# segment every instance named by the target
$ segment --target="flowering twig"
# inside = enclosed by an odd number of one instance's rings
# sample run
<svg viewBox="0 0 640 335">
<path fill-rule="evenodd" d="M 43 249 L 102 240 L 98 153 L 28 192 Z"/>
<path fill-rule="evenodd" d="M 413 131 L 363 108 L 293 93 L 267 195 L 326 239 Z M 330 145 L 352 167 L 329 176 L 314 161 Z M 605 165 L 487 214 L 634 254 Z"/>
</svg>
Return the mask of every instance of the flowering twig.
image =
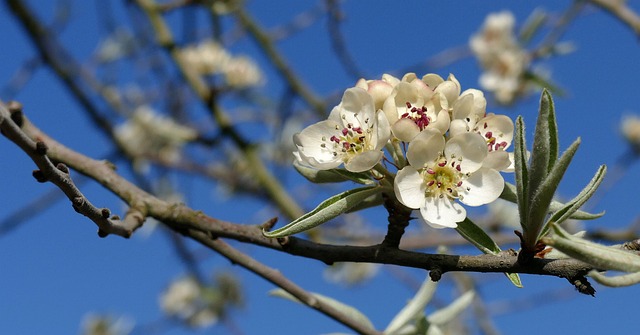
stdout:
<svg viewBox="0 0 640 335">
<path fill-rule="evenodd" d="M 240 225 L 215 219 L 185 206 L 161 200 L 140 189 L 117 174 L 109 164 L 89 158 L 65 147 L 45 134 L 24 118 L 22 128 L 18 128 L 6 111 L 0 120 L 3 131 L 7 135 L 6 127 L 19 136 L 7 136 L 31 156 L 35 145 L 29 146 L 24 143 L 36 143 L 31 139 L 36 138 L 47 143 L 47 155 L 52 161 L 62 162 L 71 168 L 97 181 L 135 209 L 132 213 L 132 218 L 149 216 L 163 222 L 176 231 L 183 232 L 191 229 L 205 232 L 210 236 L 224 237 L 308 258 L 319 260 L 328 264 L 339 262 L 361 262 L 391 264 L 429 270 L 436 279 L 446 272 L 456 271 L 475 272 L 504 272 L 555 276 L 568 279 L 572 282 L 582 283 L 586 273 L 592 269 L 590 265 L 571 259 L 534 259 L 526 264 L 518 263 L 515 253 L 504 253 L 497 255 L 487 255 L 471 256 L 428 254 L 391 248 L 381 245 L 359 246 L 338 246 L 317 243 L 294 237 L 276 240 L 264 237 L 261 226 Z M 132 226 L 119 227 L 120 221 L 112 222 L 113 227 L 105 227 L 102 232 L 119 234 L 124 236 L 133 231 Z M 33 156 L 33 160 L 39 160 L 41 156 Z"/>
</svg>

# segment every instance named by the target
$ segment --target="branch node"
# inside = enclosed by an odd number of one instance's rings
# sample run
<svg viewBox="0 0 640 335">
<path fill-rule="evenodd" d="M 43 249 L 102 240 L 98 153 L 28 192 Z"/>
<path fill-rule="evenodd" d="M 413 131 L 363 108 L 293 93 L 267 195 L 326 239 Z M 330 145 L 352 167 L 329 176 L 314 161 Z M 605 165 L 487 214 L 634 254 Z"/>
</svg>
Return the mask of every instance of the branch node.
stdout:
<svg viewBox="0 0 640 335">
<path fill-rule="evenodd" d="M 42 156 L 46 155 L 48 148 L 48 147 L 45 142 L 41 141 L 37 141 L 36 144 L 35 153 Z"/>
<path fill-rule="evenodd" d="M 265 231 L 269 231 L 274 227 L 278 220 L 278 218 L 276 217 L 274 217 L 265 222 L 258 227 Z"/>
<path fill-rule="evenodd" d="M 99 228 L 97 233 L 100 238 L 104 238 L 108 236 L 109 234 L 109 233 L 101 229 L 100 230 Z"/>
<path fill-rule="evenodd" d="M 102 208 L 101 210 L 101 214 L 104 219 L 108 219 L 111 215 L 111 213 L 109 209 L 107 208 Z"/>
<path fill-rule="evenodd" d="M 582 276 L 577 276 L 572 278 L 568 278 L 569 282 L 575 287 L 577 291 L 583 294 L 590 295 L 594 297 L 596 292 L 595 288 L 590 284 L 586 277 Z"/>
<path fill-rule="evenodd" d="M 81 213 L 80 210 L 80 208 L 84 205 L 85 201 L 83 197 L 79 196 L 80 197 L 74 197 L 72 201 L 72 206 L 76 212 Z"/>
<path fill-rule="evenodd" d="M 289 242 L 289 237 L 280 237 L 282 238 L 277 238 L 278 243 L 282 246 L 284 247 L 284 246 L 288 245 L 290 241 Z"/>
<path fill-rule="evenodd" d="M 32 175 L 36 180 L 36 181 L 40 183 L 44 183 L 48 181 L 48 179 L 43 172 L 44 171 L 38 170 L 34 170 L 32 171 Z"/>
<path fill-rule="evenodd" d="M 13 122 L 19 127 L 21 128 L 24 123 L 24 120 L 23 107 L 21 103 L 16 101 L 10 101 L 7 105 L 7 107 L 10 113 L 10 117 Z"/>
<path fill-rule="evenodd" d="M 435 282 L 439 281 L 441 278 L 443 274 L 442 270 L 439 268 L 434 268 L 429 272 L 429 276 L 432 281 Z"/>
<path fill-rule="evenodd" d="M 58 163 L 56 166 L 57 169 L 62 172 L 66 174 L 69 174 L 69 168 L 63 163 Z"/>
</svg>

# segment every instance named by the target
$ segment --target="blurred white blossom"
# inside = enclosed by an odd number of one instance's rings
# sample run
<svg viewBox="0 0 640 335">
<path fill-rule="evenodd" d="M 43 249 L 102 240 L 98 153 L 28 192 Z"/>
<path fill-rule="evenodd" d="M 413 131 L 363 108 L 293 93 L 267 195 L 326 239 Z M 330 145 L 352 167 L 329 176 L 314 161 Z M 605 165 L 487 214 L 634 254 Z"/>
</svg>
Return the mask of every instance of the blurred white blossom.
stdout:
<svg viewBox="0 0 640 335">
<path fill-rule="evenodd" d="M 218 315 L 213 310 L 209 309 L 205 300 L 203 300 L 204 292 L 200 284 L 193 277 L 182 277 L 172 283 L 160 298 L 160 304 L 163 311 L 168 315 L 185 321 L 190 325 L 196 327 L 206 327 L 215 324 L 218 320 Z"/>
<path fill-rule="evenodd" d="M 197 72 L 203 75 L 221 75 L 224 79 L 226 84 L 233 88 L 240 89 L 260 85 L 264 82 L 264 77 L 261 71 L 255 62 L 250 58 L 246 56 L 233 56 L 222 46 L 218 43 L 212 40 L 208 40 L 196 45 L 183 48 L 181 52 L 181 56 L 189 65 L 193 69 Z"/>
<path fill-rule="evenodd" d="M 508 10 L 488 15 L 480 32 L 472 36 L 470 40 L 470 48 L 477 57 L 484 72 L 480 77 L 480 86 L 486 90 L 493 92 L 498 103 L 509 104 L 525 89 L 524 73 L 528 70 L 532 58 L 519 44 L 514 31 L 515 19 L 512 13 Z"/>
<path fill-rule="evenodd" d="M 126 335 L 130 334 L 134 326 L 134 322 L 128 318 L 120 317 L 116 318 L 108 316 L 93 314 L 88 314 L 83 318 L 81 335 Z"/>
<path fill-rule="evenodd" d="M 133 114 L 127 122 L 117 127 L 115 131 L 115 138 L 128 155 L 144 160 L 145 157 L 154 157 L 170 163 L 174 163 L 178 161 L 181 155 L 180 151 L 183 145 L 187 142 L 193 140 L 197 137 L 197 132 L 193 129 L 179 124 L 169 118 L 157 114 L 154 110 L 147 106 L 141 106 L 135 110 Z"/>
<path fill-rule="evenodd" d="M 633 149 L 636 152 L 640 152 L 640 117 L 636 115 L 627 115 L 621 120 L 620 129 L 623 136 L 627 142 Z"/>
</svg>

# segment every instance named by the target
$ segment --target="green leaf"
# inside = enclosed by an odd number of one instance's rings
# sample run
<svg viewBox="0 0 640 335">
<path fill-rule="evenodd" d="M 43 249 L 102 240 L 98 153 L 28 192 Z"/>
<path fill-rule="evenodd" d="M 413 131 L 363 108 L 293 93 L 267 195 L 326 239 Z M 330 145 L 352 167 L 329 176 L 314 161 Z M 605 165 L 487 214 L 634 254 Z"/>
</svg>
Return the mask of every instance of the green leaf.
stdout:
<svg viewBox="0 0 640 335">
<path fill-rule="evenodd" d="M 545 88 L 541 95 L 539 111 L 535 131 L 531 156 L 531 163 L 529 167 L 529 190 L 528 188 L 529 199 L 533 198 L 539 187 L 546 178 L 552 167 L 557 159 L 558 153 L 558 136 L 553 101 L 549 92 Z"/>
<path fill-rule="evenodd" d="M 609 277 L 599 273 L 595 270 L 591 270 L 588 275 L 594 279 L 597 282 L 603 285 L 611 287 L 622 287 L 634 285 L 640 283 L 640 272 L 636 272 L 624 275 L 616 276 Z"/>
<path fill-rule="evenodd" d="M 524 122 L 522 116 L 518 116 L 516 120 L 516 126 L 514 152 L 515 168 L 516 193 L 521 225 L 525 234 L 528 229 L 528 220 L 529 182 L 529 174 L 527 166 L 527 156 L 526 143 L 524 133 Z"/>
<path fill-rule="evenodd" d="M 364 172 L 358 173 L 342 169 L 319 170 L 311 167 L 305 166 L 296 161 L 294 161 L 293 165 L 297 172 L 308 180 L 314 183 L 336 183 L 348 181 L 353 181 L 362 184 L 372 184 L 374 183 L 369 174 Z"/>
<path fill-rule="evenodd" d="M 514 203 L 518 203 L 517 202 L 516 186 L 510 183 L 505 182 L 505 186 L 501 195 L 500 196 L 501 199 Z M 570 219 L 583 220 L 590 220 L 595 219 L 601 217 L 604 213 L 598 213 L 594 214 L 579 210 L 578 210 L 569 216 Z M 552 201 L 549 208 L 549 212 L 554 213 L 562 209 L 566 205 L 562 203 L 557 201 Z"/>
<path fill-rule="evenodd" d="M 545 227 L 540 235 L 544 236 L 549 229 L 548 223 L 553 222 L 557 224 L 560 224 L 571 217 L 593 194 L 597 189 L 603 180 L 607 170 L 605 165 L 601 165 L 594 176 L 588 184 L 578 195 L 558 209 L 550 216 Z M 604 213 L 596 214 L 598 217 L 603 215 Z"/>
<path fill-rule="evenodd" d="M 323 303 L 335 309 L 341 313 L 347 316 L 358 323 L 367 327 L 373 330 L 375 328 L 371 321 L 361 312 L 357 309 L 351 306 L 329 297 L 316 293 L 311 293 L 311 295 Z M 286 291 L 280 288 L 269 291 L 269 295 L 282 298 L 298 303 L 306 305 L 298 299 Z"/>
<path fill-rule="evenodd" d="M 417 293 L 397 315 L 392 320 L 382 334 L 388 335 L 396 333 L 412 321 L 424 314 L 425 307 L 433 297 L 437 286 L 437 282 L 434 282 L 427 276 Z"/>
<path fill-rule="evenodd" d="M 456 230 L 460 235 L 475 246 L 481 251 L 486 254 L 496 254 L 501 251 L 500 247 L 492 240 L 490 236 L 485 233 L 483 229 L 478 226 L 468 218 L 465 218 L 465 220 L 458 223 Z"/>
<path fill-rule="evenodd" d="M 490 236 L 485 233 L 481 228 L 468 218 L 465 218 L 465 220 L 458 223 L 456 230 L 460 235 L 475 246 L 481 251 L 486 254 L 498 254 L 503 250 L 492 240 Z M 517 287 L 521 288 L 523 287 L 519 276 L 517 273 L 505 273 L 508 279 Z"/>
<path fill-rule="evenodd" d="M 549 211 L 550 204 L 556 191 L 560 181 L 564 175 L 580 144 L 580 139 L 578 138 L 572 144 L 563 154 L 543 181 L 534 194 L 530 204 L 529 215 L 529 225 L 531 229 L 529 234 L 525 234 L 524 238 L 526 243 L 532 246 L 537 242 L 540 233 L 543 231 L 545 222 L 544 220 Z"/>
<path fill-rule="evenodd" d="M 550 223 L 551 227 L 554 231 L 554 235 L 542 238 L 542 242 L 557 249 L 561 252 L 573 258 L 584 262 L 591 265 L 600 270 L 614 270 L 626 272 L 640 272 L 640 256 L 633 253 L 616 248 L 602 245 L 571 235 L 555 223 Z"/>
<path fill-rule="evenodd" d="M 384 204 L 384 200 L 382 192 L 378 192 L 368 197 L 352 208 L 347 211 L 346 213 L 350 213 L 355 212 L 369 208 L 374 207 L 380 206 Z"/>
<path fill-rule="evenodd" d="M 377 193 L 381 192 L 382 188 L 377 186 L 366 187 L 349 190 L 334 196 L 324 201 L 313 210 L 297 219 L 285 226 L 271 232 L 263 231 L 263 236 L 274 238 L 287 236 L 306 231 L 326 222 L 351 209 L 369 197 Z"/>
</svg>

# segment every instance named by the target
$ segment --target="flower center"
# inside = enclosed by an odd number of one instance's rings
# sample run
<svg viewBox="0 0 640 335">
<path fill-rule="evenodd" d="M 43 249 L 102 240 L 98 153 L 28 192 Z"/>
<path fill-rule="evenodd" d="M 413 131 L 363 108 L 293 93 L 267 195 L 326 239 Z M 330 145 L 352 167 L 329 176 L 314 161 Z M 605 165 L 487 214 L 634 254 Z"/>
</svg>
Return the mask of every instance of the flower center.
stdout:
<svg viewBox="0 0 640 335">
<path fill-rule="evenodd" d="M 333 156 L 335 156 L 347 154 L 351 156 L 369 150 L 369 141 L 371 130 L 370 128 L 365 130 L 360 127 L 355 127 L 349 123 L 347 127 L 340 129 L 337 125 L 335 130 L 339 132 L 338 135 L 334 135 L 329 138 L 329 143 L 324 143 L 328 140 L 323 136 L 321 147 L 326 148 L 328 147 L 333 149 Z"/>
<path fill-rule="evenodd" d="M 425 197 L 437 197 L 441 198 L 448 197 L 452 199 L 462 199 L 461 188 L 463 181 L 469 176 L 466 174 L 461 172 L 461 166 L 460 168 L 461 159 L 456 159 L 453 157 L 449 160 L 445 159 L 445 157 L 441 157 L 433 166 L 425 168 L 422 172 L 422 176 L 426 186 Z"/>
<path fill-rule="evenodd" d="M 427 116 L 427 107 L 425 106 L 420 107 L 412 106 L 411 102 L 406 102 L 407 111 L 400 117 L 403 118 L 410 119 L 418 126 L 421 131 L 425 129 L 431 121 L 430 117 Z"/>
</svg>

